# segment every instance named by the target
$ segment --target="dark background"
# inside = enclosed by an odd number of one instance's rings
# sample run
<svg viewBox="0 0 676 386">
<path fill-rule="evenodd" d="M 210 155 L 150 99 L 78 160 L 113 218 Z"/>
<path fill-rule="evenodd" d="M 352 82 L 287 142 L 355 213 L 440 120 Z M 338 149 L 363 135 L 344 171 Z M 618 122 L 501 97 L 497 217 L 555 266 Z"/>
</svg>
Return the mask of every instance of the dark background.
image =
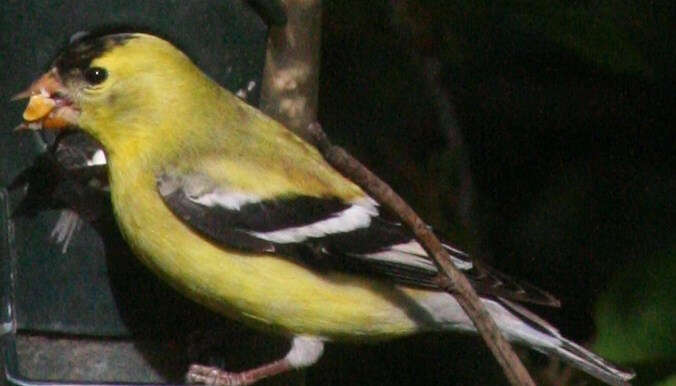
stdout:
<svg viewBox="0 0 676 386">
<path fill-rule="evenodd" d="M 676 309 L 673 283 L 676 276 L 674 226 L 674 130 L 675 6 L 649 1 L 504 2 L 499 5 L 414 0 L 408 1 L 324 2 L 318 118 L 326 131 L 399 191 L 442 236 L 510 275 L 526 279 L 562 299 L 561 310 L 536 309 L 570 338 L 589 345 L 610 358 L 638 369 L 638 385 L 650 385 L 675 374 Z M 496 364 L 479 339 L 448 334 L 422 336 L 368 346 L 330 345 L 321 363 L 309 370 L 307 384 L 506 384 Z M 164 28 L 206 71 L 234 90 L 252 76 L 218 75 L 236 58 L 253 58 L 232 73 L 260 68 L 263 46 L 249 43 L 249 48 L 214 45 L 241 39 L 243 35 L 228 28 L 242 20 L 223 19 L 215 8 L 185 7 L 184 18 L 196 20 L 189 28 L 166 17 L 167 8 L 183 9 L 176 3 L 147 2 L 142 12 L 155 31 Z M 77 29 L 78 14 L 64 13 L 61 22 L 41 16 L 55 11 L 7 3 L 16 13 L 2 12 L 2 100 L 22 89 L 48 64 L 56 49 Z M 1 185 L 6 185 L 17 171 L 30 164 L 30 139 L 3 134 Z M 564 376 L 544 358 L 524 350 L 526 360 L 541 384 Z M 205 328 L 208 322 L 183 321 L 171 309 L 190 307 L 160 291 L 156 296 L 170 299 L 165 315 L 182 328 Z M 119 11 L 119 2 L 98 1 L 87 4 L 121 23 L 136 16 Z M 1 116 L 8 131 L 20 120 L 21 104 L 6 104 Z M 44 241 L 54 217 L 38 218 L 44 224 L 23 245 Z M 73 250 L 87 251 L 87 240 L 75 239 Z M 579 377 L 557 384 L 579 384 L 590 379 Z M 252 356 L 239 362 L 252 365 L 262 360 Z M 55 245 L 48 255 L 57 260 L 59 247 Z M 232 0 L 235 8 L 248 3 Z"/>
<path fill-rule="evenodd" d="M 513 276 L 524 278 L 556 295 L 563 302 L 560 310 L 536 309 L 568 336 L 638 370 L 637 385 L 651 384 L 676 373 L 674 366 L 676 339 L 674 204 L 676 181 L 674 177 L 674 121 L 676 109 L 674 19 L 676 7 L 662 2 L 579 1 L 573 2 L 438 2 L 421 0 L 367 3 L 325 2 L 319 116 L 324 127 L 411 201 L 440 234 Z M 379 384 L 395 379 L 402 384 L 504 384 L 479 341 L 436 336 L 395 344 L 396 349 L 376 350 L 379 364 L 389 363 L 386 371 L 374 372 Z M 465 144 L 457 147 L 458 130 L 454 132 L 439 105 L 439 89 L 449 98 Z M 458 168 L 469 168 L 473 188 L 465 193 Z M 469 195 L 473 203 L 466 217 L 462 212 L 463 194 Z M 535 371 L 539 382 L 546 383 L 546 374 Z M 560 384 L 579 384 L 579 378 Z"/>
</svg>

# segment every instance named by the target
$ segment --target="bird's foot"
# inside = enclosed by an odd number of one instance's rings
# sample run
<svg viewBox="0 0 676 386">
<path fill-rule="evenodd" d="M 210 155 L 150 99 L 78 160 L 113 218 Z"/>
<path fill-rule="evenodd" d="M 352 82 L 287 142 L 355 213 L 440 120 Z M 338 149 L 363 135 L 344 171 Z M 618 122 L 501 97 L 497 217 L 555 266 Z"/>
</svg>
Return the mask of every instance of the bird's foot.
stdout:
<svg viewBox="0 0 676 386">
<path fill-rule="evenodd" d="M 297 336 L 293 339 L 291 349 L 285 357 L 242 372 L 229 372 L 218 368 L 194 364 L 191 365 L 187 374 L 186 379 L 188 383 L 200 383 L 212 386 L 229 386 L 250 385 L 262 379 L 284 373 L 294 369 L 298 369 L 310 366 L 316 362 L 322 354 L 324 345 L 322 340 L 313 337 L 303 336 Z"/>
<path fill-rule="evenodd" d="M 255 382 L 257 380 L 252 378 L 250 372 L 246 371 L 242 372 L 230 372 L 214 367 L 205 366 L 197 364 L 192 364 L 186 376 L 186 381 L 189 383 L 199 383 L 211 386 L 232 386 L 249 385 Z"/>
<path fill-rule="evenodd" d="M 262 379 L 282 373 L 291 370 L 292 368 L 287 359 L 282 359 L 242 372 L 230 372 L 214 367 L 205 366 L 197 364 L 192 364 L 186 376 L 187 383 L 200 383 L 211 386 L 239 386 L 252 384 Z"/>
</svg>

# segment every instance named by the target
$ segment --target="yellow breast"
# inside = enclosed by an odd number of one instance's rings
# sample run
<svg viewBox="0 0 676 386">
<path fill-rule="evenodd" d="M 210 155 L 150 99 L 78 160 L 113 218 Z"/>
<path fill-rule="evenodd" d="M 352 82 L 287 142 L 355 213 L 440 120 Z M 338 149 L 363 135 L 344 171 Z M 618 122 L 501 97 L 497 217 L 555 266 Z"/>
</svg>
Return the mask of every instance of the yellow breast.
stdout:
<svg viewBox="0 0 676 386">
<path fill-rule="evenodd" d="M 289 259 L 275 256 L 246 254 L 213 244 L 194 232 L 170 212 L 156 191 L 155 179 L 151 171 L 136 169 L 132 163 L 111 160 L 111 193 L 116 216 L 123 233 L 134 251 L 147 266 L 178 290 L 194 300 L 222 314 L 239 319 L 256 326 L 284 333 L 317 335 L 331 339 L 380 339 L 413 333 L 432 323 L 418 304 L 418 300 L 430 296 L 429 292 L 396 287 L 386 283 L 335 273 L 316 273 Z"/>
</svg>

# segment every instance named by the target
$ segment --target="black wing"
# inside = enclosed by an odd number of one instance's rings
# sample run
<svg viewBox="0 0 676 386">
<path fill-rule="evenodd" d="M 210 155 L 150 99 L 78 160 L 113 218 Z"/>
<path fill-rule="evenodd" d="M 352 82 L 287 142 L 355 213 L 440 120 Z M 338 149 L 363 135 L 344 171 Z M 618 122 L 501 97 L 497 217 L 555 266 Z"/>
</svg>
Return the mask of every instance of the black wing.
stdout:
<svg viewBox="0 0 676 386">
<path fill-rule="evenodd" d="M 291 195 L 270 199 L 235 192 L 214 183 L 206 176 L 199 174 L 191 175 L 165 173 L 158 177 L 158 191 L 171 211 L 198 232 L 216 244 L 253 253 L 277 253 L 301 260 L 306 264 L 317 269 L 332 269 L 379 276 L 406 285 L 437 289 L 434 279 L 437 273 L 436 267 L 408 230 L 399 223 L 386 217 L 375 201 L 369 198 L 346 202 L 335 197 L 315 197 L 300 195 Z M 455 266 L 464 271 L 480 294 L 549 305 L 558 305 L 558 301 L 545 292 L 526 284 L 521 284 L 490 268 L 473 264 L 466 253 L 445 244 Z"/>
</svg>

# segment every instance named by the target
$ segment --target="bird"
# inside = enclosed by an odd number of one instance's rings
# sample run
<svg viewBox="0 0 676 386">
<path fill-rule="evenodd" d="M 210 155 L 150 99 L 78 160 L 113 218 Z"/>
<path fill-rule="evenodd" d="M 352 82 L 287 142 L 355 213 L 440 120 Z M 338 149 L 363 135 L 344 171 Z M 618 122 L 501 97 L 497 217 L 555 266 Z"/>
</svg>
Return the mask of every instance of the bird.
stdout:
<svg viewBox="0 0 676 386">
<path fill-rule="evenodd" d="M 291 346 L 285 357 L 238 373 L 193 363 L 188 370 L 187 380 L 214 385 L 241 385 L 317 363 L 327 341 L 369 342 L 426 332 L 477 331 L 453 295 L 438 287 L 436 266 L 409 230 L 364 191 L 329 165 L 315 147 L 213 81 L 185 54 L 164 38 L 140 32 L 85 35 L 71 42 L 56 57 L 48 71 L 13 99 L 29 98 L 20 128 L 24 130 L 81 130 L 101 144 L 107 161 L 110 195 L 115 218 L 129 246 L 145 266 L 182 294 L 222 315 L 289 338 Z M 610 385 L 626 385 L 634 375 L 562 336 L 557 329 L 527 309 L 522 302 L 558 306 L 558 301 L 547 293 L 478 262 L 449 243 L 443 244 L 454 264 L 468 277 L 504 336 L 509 340 L 560 359 Z"/>
</svg>

